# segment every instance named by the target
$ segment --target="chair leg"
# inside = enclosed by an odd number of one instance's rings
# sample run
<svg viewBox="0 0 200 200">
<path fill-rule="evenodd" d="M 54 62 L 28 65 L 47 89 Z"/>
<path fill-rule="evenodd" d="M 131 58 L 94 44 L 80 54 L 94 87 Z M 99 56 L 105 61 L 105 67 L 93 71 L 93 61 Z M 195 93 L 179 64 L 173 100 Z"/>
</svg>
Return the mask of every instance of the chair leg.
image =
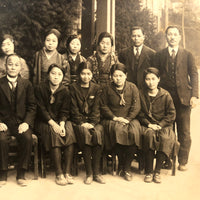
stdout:
<svg viewBox="0 0 200 200">
<path fill-rule="evenodd" d="M 41 176 L 42 178 L 46 178 L 46 173 L 44 161 L 44 151 L 41 143 L 40 146 L 40 158 L 41 172 Z"/>
<path fill-rule="evenodd" d="M 176 152 L 175 146 L 176 145 L 174 145 L 172 153 L 172 176 L 175 176 L 176 172 L 176 153 L 175 150 Z"/>
<path fill-rule="evenodd" d="M 117 172 L 116 167 L 116 156 L 113 152 L 112 155 L 112 175 L 116 175 Z"/>
</svg>

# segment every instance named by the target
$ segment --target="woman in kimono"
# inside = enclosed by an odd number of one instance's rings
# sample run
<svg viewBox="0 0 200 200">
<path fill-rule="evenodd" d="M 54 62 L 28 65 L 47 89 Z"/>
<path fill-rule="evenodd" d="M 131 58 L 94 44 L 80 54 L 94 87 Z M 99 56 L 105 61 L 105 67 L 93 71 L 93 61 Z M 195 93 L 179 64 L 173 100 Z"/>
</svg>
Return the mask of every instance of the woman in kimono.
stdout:
<svg viewBox="0 0 200 200">
<path fill-rule="evenodd" d="M 70 84 L 69 64 L 64 58 L 57 50 L 59 39 L 61 34 L 60 33 L 57 29 L 52 29 L 48 31 L 47 31 L 45 35 L 44 46 L 41 50 L 37 51 L 34 57 L 33 72 L 33 83 L 36 85 L 40 83 L 41 82 L 45 82 L 48 77 L 48 76 L 47 72 L 50 65 L 52 64 L 56 64 L 63 67 L 65 70 L 65 72 L 63 80 L 63 85 L 68 86 L 69 82 Z"/>
<path fill-rule="evenodd" d="M 78 70 L 79 81 L 74 83 L 70 85 L 71 101 L 71 115 L 73 123 L 74 130 L 76 135 L 77 142 L 81 151 L 83 152 L 83 157 L 85 165 L 86 171 L 86 177 L 84 181 L 85 184 L 91 184 L 93 180 L 99 183 L 104 184 L 105 182 L 103 178 L 100 174 L 100 161 L 102 152 L 103 142 L 103 128 L 100 124 L 100 95 L 101 93 L 100 86 L 92 82 L 91 83 L 92 76 L 92 72 L 87 62 L 82 62 L 84 63 L 80 63 Z"/>
<path fill-rule="evenodd" d="M 86 60 L 81 54 L 80 49 L 81 51 L 81 42 L 78 36 L 76 35 L 70 35 L 67 40 L 66 45 L 67 50 L 65 54 L 63 54 L 65 60 L 66 59 L 68 61 L 70 69 L 69 72 L 70 70 L 71 83 L 76 82 L 78 80 L 77 71 L 78 67 L 81 62 L 85 62 Z"/>
<path fill-rule="evenodd" d="M 137 149 L 140 145 L 140 126 L 139 122 L 135 119 L 138 114 L 140 110 L 140 104 L 139 93 L 137 87 L 132 83 L 126 81 L 127 73 L 126 67 L 121 63 L 112 66 L 110 73 L 112 78 L 112 83 L 108 86 L 103 89 L 103 94 L 101 100 L 101 108 L 103 120 L 102 123 L 105 129 L 105 149 L 114 151 L 117 154 L 119 162 L 118 169 L 118 174 L 124 177 L 128 181 L 132 180 L 132 176 L 130 170 L 133 156 Z"/>
<path fill-rule="evenodd" d="M 47 72 L 48 78 L 46 81 L 41 83 L 36 87 L 35 92 L 38 108 L 38 115 L 36 119 L 36 123 L 35 127 L 37 134 L 38 132 L 41 136 L 42 143 L 46 151 L 50 151 L 51 155 L 55 168 L 56 179 L 55 180 L 58 185 L 64 185 L 73 183 L 73 179 L 70 173 L 72 164 L 74 145 L 73 145 L 76 141 L 71 122 L 67 120 L 69 120 L 69 113 L 70 99 L 68 90 L 61 83 L 65 72 L 64 69 L 56 64 L 51 64 Z M 65 164 L 63 171 L 61 165 L 61 155 L 63 155 Z"/>
<path fill-rule="evenodd" d="M 7 56 L 15 53 L 15 42 L 13 36 L 8 34 L 4 34 L 0 39 L 1 50 L 0 63 L 0 78 L 6 75 L 6 60 Z M 21 64 L 20 76 L 25 79 L 29 79 L 29 69 L 27 65 L 25 60 L 22 58 L 20 58 L 20 66 Z"/>
<path fill-rule="evenodd" d="M 175 109 L 172 98 L 168 92 L 162 88 L 158 87 L 160 81 L 160 77 L 158 69 L 154 68 L 147 68 L 144 72 L 145 88 L 140 92 L 141 104 L 141 111 L 139 115 L 139 120 L 142 126 L 143 134 L 143 148 L 145 155 L 145 171 L 146 175 L 145 176 L 144 181 L 149 183 L 153 181 L 157 183 L 161 183 L 160 171 L 163 163 L 170 155 L 175 142 L 175 135 L 173 131 L 173 123 L 175 119 Z M 153 162 L 155 155 L 156 150 L 156 163 L 155 170 L 153 170 Z"/>
<path fill-rule="evenodd" d="M 109 84 L 111 79 L 110 76 L 110 70 L 112 65 L 117 63 L 118 61 L 118 59 L 112 49 L 113 45 L 113 38 L 111 34 L 107 32 L 101 32 L 98 38 L 97 45 L 97 51 L 95 51 L 93 55 L 89 57 L 88 58 L 87 60 L 91 66 L 92 71 L 93 75 L 93 80 L 97 83 L 103 86 Z"/>
</svg>

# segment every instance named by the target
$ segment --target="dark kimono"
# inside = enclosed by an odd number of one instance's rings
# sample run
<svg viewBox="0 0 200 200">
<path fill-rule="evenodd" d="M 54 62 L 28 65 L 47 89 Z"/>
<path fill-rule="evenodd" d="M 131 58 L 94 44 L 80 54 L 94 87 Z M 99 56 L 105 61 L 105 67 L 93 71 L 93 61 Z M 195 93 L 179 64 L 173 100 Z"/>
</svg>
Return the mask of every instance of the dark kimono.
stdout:
<svg viewBox="0 0 200 200">
<path fill-rule="evenodd" d="M 71 115 L 74 129 L 79 147 L 83 149 L 84 144 L 92 146 L 98 144 L 102 146 L 103 142 L 103 129 L 102 125 L 99 124 L 100 120 L 100 97 L 101 91 L 100 86 L 92 82 L 90 82 L 90 84 L 89 88 L 85 91 L 84 92 L 85 89 L 81 87 L 79 82 L 77 82 L 70 85 L 71 101 Z M 94 127 L 94 129 L 90 130 L 86 129 L 80 125 L 86 122 L 91 123 Z M 94 137 L 96 137 L 96 144 L 94 144 Z"/>
<path fill-rule="evenodd" d="M 50 65 L 52 64 L 56 64 L 63 67 L 65 70 L 65 74 L 63 78 L 63 82 L 62 82 L 64 86 L 68 86 L 70 82 L 69 64 L 67 60 L 65 60 L 63 56 L 56 50 L 55 51 L 53 55 L 49 58 L 46 56 L 44 48 L 35 53 L 33 68 L 33 83 L 36 85 L 40 83 L 40 82 L 44 82 L 46 81 L 48 76 L 47 72 Z"/>
<path fill-rule="evenodd" d="M 76 82 L 78 81 L 78 77 L 77 72 L 78 67 L 81 62 L 85 62 L 87 60 L 80 54 L 77 55 L 75 60 L 73 60 L 71 55 L 68 53 L 64 53 L 66 54 L 63 54 L 64 59 L 69 63 L 69 67 L 70 77 L 71 83 Z"/>
<path fill-rule="evenodd" d="M 116 88 L 113 82 L 107 87 L 104 88 L 103 93 L 101 100 L 101 106 L 102 116 L 104 120 L 102 122 L 105 132 L 105 146 L 106 150 L 112 149 L 116 144 L 127 145 L 135 145 L 139 147 L 141 142 L 140 137 L 140 123 L 135 119 L 138 114 L 140 110 L 140 102 L 139 93 L 137 87 L 132 83 L 126 81 L 123 91 L 122 90 L 124 101 L 125 99 L 125 105 L 120 105 L 121 98 L 119 93 Z M 122 117 L 129 120 L 129 124 L 125 125 L 119 122 L 113 121 L 114 116 L 118 117 Z"/>
<path fill-rule="evenodd" d="M 175 107 L 174 106 L 173 101 L 169 93 L 165 90 L 161 88 L 159 88 L 159 90 L 158 94 L 154 97 L 150 97 L 147 93 L 147 91 L 143 90 L 140 91 L 141 105 L 141 110 L 139 114 L 138 118 L 142 126 L 143 132 L 143 149 L 146 150 L 150 149 L 164 152 L 168 157 L 172 151 L 175 141 L 175 135 L 173 131 L 173 123 L 175 119 L 176 115 Z M 148 128 L 148 124 L 157 124 L 163 128 L 159 131 L 155 131 L 150 128 Z"/>
<path fill-rule="evenodd" d="M 106 85 L 110 84 L 111 79 L 110 76 L 110 70 L 113 64 L 116 64 L 118 62 L 118 58 L 117 57 L 114 53 L 110 53 L 107 57 L 105 61 L 102 61 L 98 53 L 99 52 L 95 52 L 92 56 L 88 57 L 87 61 L 90 63 L 93 75 L 93 81 L 103 86 Z"/>
<path fill-rule="evenodd" d="M 36 101 L 37 99 L 38 110 L 35 129 L 36 129 L 36 132 L 40 134 L 43 143 L 46 151 L 48 151 L 53 147 L 58 147 L 67 146 L 76 142 L 75 136 L 74 133 L 71 122 L 67 120 L 69 120 L 69 113 L 70 99 L 68 90 L 62 85 L 52 94 L 48 81 L 47 81 L 43 83 L 36 87 L 35 91 Z M 58 134 L 54 132 L 53 128 L 48 124 L 48 120 L 52 119 L 58 123 L 62 122 L 60 121 L 65 121 L 66 136 L 62 137 Z"/>
</svg>

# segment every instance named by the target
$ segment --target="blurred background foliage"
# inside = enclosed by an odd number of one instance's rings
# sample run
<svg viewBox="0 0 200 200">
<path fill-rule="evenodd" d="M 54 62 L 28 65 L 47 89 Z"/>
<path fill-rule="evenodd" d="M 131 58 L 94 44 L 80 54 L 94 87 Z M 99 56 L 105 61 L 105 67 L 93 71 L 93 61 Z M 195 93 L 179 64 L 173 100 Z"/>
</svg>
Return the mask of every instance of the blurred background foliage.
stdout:
<svg viewBox="0 0 200 200">
<path fill-rule="evenodd" d="M 0 34 L 8 33 L 14 36 L 16 42 L 15 47 L 17 53 L 24 58 L 25 58 L 29 65 L 31 65 L 31 61 L 33 56 L 36 51 L 42 48 L 44 41 L 44 34 L 48 29 L 52 28 L 56 28 L 62 33 L 60 49 L 64 49 L 63 42 L 77 24 L 77 21 L 80 15 L 80 9 L 82 8 L 78 0 L 0 0 Z"/>
</svg>

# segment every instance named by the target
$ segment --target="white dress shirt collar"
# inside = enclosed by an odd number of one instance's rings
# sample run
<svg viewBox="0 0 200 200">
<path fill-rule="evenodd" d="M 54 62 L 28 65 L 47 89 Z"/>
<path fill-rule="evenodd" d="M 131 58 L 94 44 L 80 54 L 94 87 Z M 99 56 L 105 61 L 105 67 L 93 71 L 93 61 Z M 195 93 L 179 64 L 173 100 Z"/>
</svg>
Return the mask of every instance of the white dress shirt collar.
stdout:
<svg viewBox="0 0 200 200">
<path fill-rule="evenodd" d="M 134 54 L 135 56 L 137 52 L 137 48 L 138 48 L 139 54 L 140 56 L 143 46 L 143 44 L 138 47 L 134 46 L 133 49 Z"/>
<path fill-rule="evenodd" d="M 177 55 L 178 50 L 179 46 L 177 46 L 173 48 L 169 46 L 168 47 L 168 51 L 171 57 L 172 53 L 172 49 L 173 50 L 175 51 L 175 55 Z"/>
</svg>

